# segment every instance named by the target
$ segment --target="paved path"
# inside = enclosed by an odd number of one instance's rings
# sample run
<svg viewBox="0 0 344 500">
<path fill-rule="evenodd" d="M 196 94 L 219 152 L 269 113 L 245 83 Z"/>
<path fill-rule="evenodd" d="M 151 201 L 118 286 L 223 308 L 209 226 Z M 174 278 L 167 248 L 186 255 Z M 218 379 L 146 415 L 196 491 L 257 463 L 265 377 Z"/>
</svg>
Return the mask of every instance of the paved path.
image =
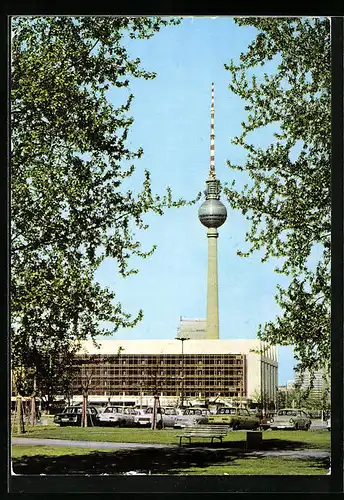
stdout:
<svg viewBox="0 0 344 500">
<path fill-rule="evenodd" d="M 262 451 L 246 452 L 245 455 L 250 456 L 289 456 L 303 458 L 309 457 L 314 458 L 325 458 L 330 456 L 330 451 L 325 451 L 310 449 L 307 450 L 298 450 L 300 451 L 292 450 L 288 450 Z"/>
<path fill-rule="evenodd" d="M 21 438 L 12 438 L 12 443 L 20 445 L 39 445 L 62 446 L 86 448 L 113 449 L 126 449 L 130 448 L 134 449 L 155 448 L 179 448 L 179 445 L 168 445 L 141 443 L 125 443 L 85 441 L 80 441 L 56 439 Z M 302 457 L 325 458 L 330 456 L 330 452 L 321 450 L 309 449 L 300 451 L 292 450 L 275 450 L 244 452 L 245 456 L 285 456 Z M 218 451 L 220 448 L 206 448 L 210 451 Z M 238 452 L 238 450 L 233 448 L 233 451 Z M 190 449 L 197 449 L 195 448 L 187 447 Z"/>
<path fill-rule="evenodd" d="M 70 447 L 93 448 L 110 448 L 114 449 L 135 448 L 173 448 L 177 445 L 162 445 L 158 444 L 136 443 L 122 443 L 106 442 L 84 441 L 67 440 L 57 439 L 16 438 L 12 438 L 12 443 L 20 445 L 35 445 L 66 446 Z"/>
</svg>

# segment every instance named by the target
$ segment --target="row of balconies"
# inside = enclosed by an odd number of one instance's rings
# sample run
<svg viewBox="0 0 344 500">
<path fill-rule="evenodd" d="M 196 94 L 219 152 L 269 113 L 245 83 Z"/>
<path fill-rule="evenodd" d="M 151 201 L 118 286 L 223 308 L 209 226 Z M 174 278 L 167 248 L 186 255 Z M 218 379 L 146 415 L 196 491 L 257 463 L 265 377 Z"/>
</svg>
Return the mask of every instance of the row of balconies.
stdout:
<svg viewBox="0 0 344 500">
<path fill-rule="evenodd" d="M 243 363 L 242 362 L 234 363 L 205 363 L 201 362 L 195 363 L 189 363 L 180 361 L 179 363 L 161 363 L 157 364 L 141 363 L 136 364 L 128 363 L 115 363 L 111 365 L 103 365 L 98 368 L 91 364 L 81 364 L 82 368 L 90 370 L 99 369 L 107 369 L 123 367 L 124 366 L 129 369 L 138 370 L 149 366 L 151 369 L 164 367 L 169 368 L 175 367 L 176 369 L 182 366 L 186 368 L 195 368 L 195 364 L 197 367 L 202 366 L 206 366 L 207 368 L 214 367 L 219 367 L 230 368 L 228 367 L 238 368 L 242 367 Z"/>
<path fill-rule="evenodd" d="M 199 365 L 198 367 L 192 366 L 184 365 L 184 367 L 179 366 L 177 367 L 172 367 L 160 366 L 155 368 L 143 367 L 132 367 L 132 366 L 100 368 L 93 369 L 88 367 L 82 367 L 81 373 L 97 374 L 106 373 L 133 373 L 137 375 L 141 375 L 143 373 L 149 373 L 150 375 L 156 373 L 163 373 L 167 374 L 180 373 L 182 370 L 186 373 L 197 373 L 200 371 L 204 373 L 213 373 L 217 371 L 223 373 L 227 373 L 231 372 L 233 374 L 240 374 L 244 371 L 242 367 L 232 367 L 230 366 L 222 367 L 218 365 L 204 367 Z"/>
<path fill-rule="evenodd" d="M 152 390 L 150 389 L 156 385 L 154 383 L 149 383 L 140 385 L 136 382 L 124 381 L 120 383 L 96 383 L 90 384 L 90 388 L 94 389 L 95 388 L 113 388 L 119 391 L 121 387 L 135 387 L 139 391 Z M 231 384 L 226 381 L 220 380 L 214 381 L 200 381 L 192 383 L 184 382 L 184 389 L 192 389 L 195 387 L 219 387 L 230 388 L 233 390 L 240 392 L 240 384 Z M 182 381 L 176 381 L 173 383 L 156 384 L 157 386 L 162 387 L 165 389 L 169 388 L 174 389 L 183 387 Z M 75 388 L 81 386 L 81 383 L 76 382 L 74 385 Z"/>
<path fill-rule="evenodd" d="M 89 396 L 119 396 L 117 395 L 126 396 L 141 396 L 140 392 L 138 392 L 134 389 L 130 388 L 126 388 L 123 390 L 113 390 L 106 388 L 103 390 L 96 389 L 98 390 L 91 389 L 89 392 Z M 208 388 L 198 388 L 198 387 L 191 390 L 184 391 L 184 397 L 198 397 L 200 393 L 204 396 L 209 397 L 214 397 L 218 395 L 219 389 L 217 388 L 212 390 Z M 240 397 L 240 392 L 236 392 L 227 388 L 221 388 L 221 397 Z M 164 388 L 159 390 L 159 394 L 162 396 L 170 396 L 177 397 L 179 396 L 174 389 Z M 149 392 L 141 395 L 143 396 L 152 395 L 152 391 Z M 246 398 L 245 393 L 241 397 Z"/>
<path fill-rule="evenodd" d="M 182 365 L 184 360 L 184 366 L 190 365 L 191 366 L 203 364 L 206 365 L 221 365 L 225 366 L 232 365 L 243 365 L 243 359 L 227 359 L 223 360 L 209 359 L 198 359 L 178 358 L 174 360 L 162 360 L 158 362 L 154 359 L 151 363 L 149 360 L 144 359 L 140 361 L 124 360 L 115 360 L 117 361 L 110 364 L 113 366 L 121 366 L 125 365 L 129 366 L 138 367 L 146 365 L 156 366 L 167 365 L 165 366 L 175 365 L 177 366 Z M 93 367 L 96 365 L 100 365 L 108 367 L 110 363 L 95 363 L 91 363 L 87 360 L 79 360 L 75 365 L 82 366 Z"/>
<path fill-rule="evenodd" d="M 120 374 L 115 376 L 111 375 L 94 375 L 90 378 L 83 376 L 78 376 L 74 378 L 74 380 L 83 381 L 89 380 L 89 382 L 99 381 L 103 380 L 108 381 L 112 381 L 116 383 L 122 380 L 134 380 L 140 383 L 148 381 L 149 383 L 153 380 L 163 380 L 166 382 L 183 379 L 192 381 L 200 379 L 201 380 L 213 380 L 240 381 L 246 378 L 241 376 L 235 375 L 213 374 L 183 374 L 179 373 L 173 376 L 169 375 L 164 375 L 148 376 L 144 374 L 139 375 L 131 374 Z"/>
<path fill-rule="evenodd" d="M 181 370 L 171 371 L 167 370 L 163 371 L 162 370 L 157 373 L 148 373 L 144 371 L 138 372 L 131 370 L 115 370 L 117 371 L 97 372 L 92 374 L 92 378 L 106 377 L 115 378 L 125 377 L 146 378 L 144 377 L 151 378 L 156 376 L 159 377 L 181 377 Z M 232 377 L 242 378 L 242 371 L 224 370 L 213 371 L 211 370 L 199 370 L 196 372 L 193 370 L 183 370 L 184 376 L 193 377 L 217 377 L 234 378 Z M 80 375 L 82 376 L 91 376 L 87 373 Z"/>
<path fill-rule="evenodd" d="M 111 362 L 119 360 L 128 360 L 135 361 L 146 360 L 156 362 L 156 360 L 171 360 L 180 359 L 182 356 L 182 354 L 172 354 L 148 355 L 150 354 L 143 355 L 139 355 L 121 354 L 120 356 L 104 355 L 94 355 L 87 357 L 78 356 L 77 361 L 102 362 Z M 194 354 L 184 353 L 183 356 L 186 359 L 221 359 L 225 360 L 232 359 L 242 359 L 245 355 L 229 354 Z"/>
</svg>

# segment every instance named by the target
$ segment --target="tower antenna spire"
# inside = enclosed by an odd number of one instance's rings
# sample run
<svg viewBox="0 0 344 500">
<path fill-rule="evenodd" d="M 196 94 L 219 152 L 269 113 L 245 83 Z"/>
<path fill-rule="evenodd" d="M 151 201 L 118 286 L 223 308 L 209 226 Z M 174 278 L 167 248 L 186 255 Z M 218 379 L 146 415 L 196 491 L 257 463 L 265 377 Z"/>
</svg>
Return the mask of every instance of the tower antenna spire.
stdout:
<svg viewBox="0 0 344 500">
<path fill-rule="evenodd" d="M 215 156 L 215 145 L 214 124 L 214 114 L 215 110 L 214 103 L 214 82 L 212 82 L 211 97 L 211 120 L 210 141 L 210 169 L 209 176 L 211 177 L 215 177 L 215 166 L 214 162 Z"/>
</svg>

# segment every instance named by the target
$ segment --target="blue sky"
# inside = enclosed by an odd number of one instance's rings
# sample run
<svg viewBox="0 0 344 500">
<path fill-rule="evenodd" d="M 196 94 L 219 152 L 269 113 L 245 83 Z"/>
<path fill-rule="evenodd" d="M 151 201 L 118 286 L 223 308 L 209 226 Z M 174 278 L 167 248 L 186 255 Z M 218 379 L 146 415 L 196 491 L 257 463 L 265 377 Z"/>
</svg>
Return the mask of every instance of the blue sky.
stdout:
<svg viewBox="0 0 344 500">
<path fill-rule="evenodd" d="M 129 89 L 135 96 L 130 113 L 135 120 L 128 138 L 131 149 L 144 148 L 144 157 L 136 162 L 136 172 L 126 185 L 135 191 L 140 190 L 146 168 L 151 171 L 153 192 L 163 194 L 166 186 L 170 186 L 175 198 L 193 199 L 199 191 L 203 192 L 209 168 L 211 82 L 215 84 L 215 171 L 222 184 L 236 179 L 239 184 L 248 181 L 243 175 L 227 168 L 226 160 L 241 164 L 245 163 L 245 151 L 229 141 L 241 133 L 241 122 L 245 119 L 244 102 L 229 91 L 230 74 L 223 67 L 232 58 L 236 60 L 254 38 L 256 31 L 253 27 L 238 27 L 230 17 L 195 17 L 184 19 L 180 25 L 164 28 L 150 40 L 130 40 L 127 48 L 133 58 L 139 57 L 145 70 L 157 72 L 156 80 L 132 80 Z M 145 250 L 149 250 L 153 244 L 157 244 L 157 250 L 149 259 L 133 259 L 133 267 L 139 267 L 140 272 L 125 279 L 118 274 L 116 261 L 108 259 L 103 262 L 96 275 L 98 281 L 115 291 L 125 311 L 136 314 L 141 307 L 145 317 L 135 328 L 117 331 L 116 339 L 167 339 L 175 337 L 180 317 L 205 318 L 206 308 L 207 249 L 206 228 L 199 222 L 197 214 L 201 201 L 195 206 L 167 210 L 164 216 L 150 215 L 145 217 L 150 229 L 136 232 Z M 262 254 L 257 253 L 247 259 L 236 256 L 237 249 L 245 250 L 245 232 L 248 228 L 246 219 L 239 213 L 228 209 L 227 222 L 219 229 L 218 249 L 220 338 L 255 338 L 259 324 L 274 319 L 279 312 L 274 296 L 277 284 L 288 285 L 288 278 L 274 272 L 276 259 L 264 264 L 260 261 Z M 294 361 L 291 347 L 279 347 L 279 384 L 293 378 Z M 262 146 L 268 146 L 272 139 L 272 129 L 256 131 L 252 140 Z M 124 91 L 109 91 L 109 99 L 117 104 Z"/>
</svg>

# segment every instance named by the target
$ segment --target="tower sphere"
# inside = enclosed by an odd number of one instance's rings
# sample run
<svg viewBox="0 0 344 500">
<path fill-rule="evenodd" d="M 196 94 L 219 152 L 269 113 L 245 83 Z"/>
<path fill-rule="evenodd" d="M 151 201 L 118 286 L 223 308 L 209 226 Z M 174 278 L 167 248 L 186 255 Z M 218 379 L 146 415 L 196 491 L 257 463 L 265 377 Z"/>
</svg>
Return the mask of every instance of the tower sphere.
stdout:
<svg viewBox="0 0 344 500">
<path fill-rule="evenodd" d="M 209 228 L 217 228 L 221 226 L 226 220 L 227 216 L 227 211 L 225 206 L 220 200 L 214 199 L 208 199 L 201 205 L 198 211 L 198 216 L 201 223 L 205 226 Z"/>
</svg>

